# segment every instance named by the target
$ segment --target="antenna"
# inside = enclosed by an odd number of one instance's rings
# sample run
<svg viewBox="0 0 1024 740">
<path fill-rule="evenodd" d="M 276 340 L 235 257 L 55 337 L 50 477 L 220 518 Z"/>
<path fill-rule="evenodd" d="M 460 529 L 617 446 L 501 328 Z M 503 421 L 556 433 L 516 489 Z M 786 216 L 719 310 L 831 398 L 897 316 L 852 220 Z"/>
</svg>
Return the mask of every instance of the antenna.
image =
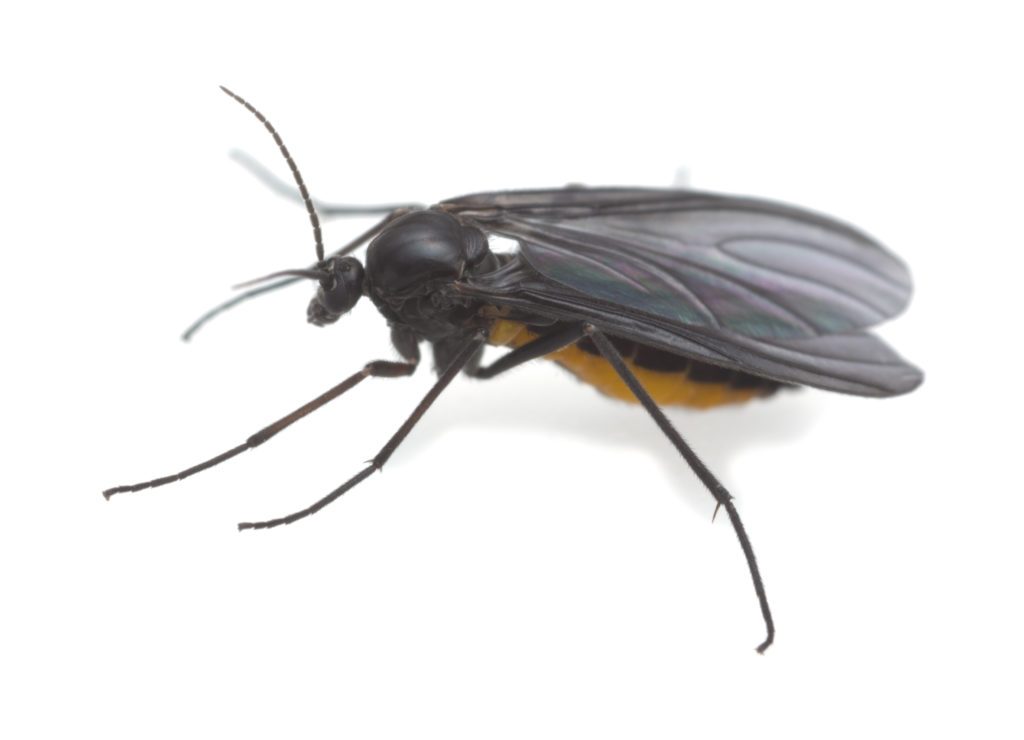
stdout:
<svg viewBox="0 0 1024 740">
<path fill-rule="evenodd" d="M 221 90 L 249 110 L 265 127 L 272 135 L 287 163 L 293 175 L 310 218 L 314 233 L 315 241 L 315 246 L 318 264 L 322 264 L 325 258 L 320 225 L 318 216 L 303 179 L 297 167 L 281 137 L 266 117 L 247 101 L 224 86 L 220 86 Z"/>
</svg>

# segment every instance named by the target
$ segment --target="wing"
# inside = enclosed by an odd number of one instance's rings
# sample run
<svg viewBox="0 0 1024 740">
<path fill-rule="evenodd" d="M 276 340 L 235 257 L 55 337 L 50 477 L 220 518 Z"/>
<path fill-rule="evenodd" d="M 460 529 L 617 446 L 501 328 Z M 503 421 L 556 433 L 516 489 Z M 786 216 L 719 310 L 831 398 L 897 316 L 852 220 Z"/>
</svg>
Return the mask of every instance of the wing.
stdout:
<svg viewBox="0 0 1024 740">
<path fill-rule="evenodd" d="M 636 309 L 687 325 L 719 329 L 755 338 L 801 338 L 846 332 L 871 326 L 902 311 L 910 296 L 910 277 L 905 265 L 871 238 L 849 226 L 809 211 L 766 201 L 678 190 L 606 189 L 570 189 L 473 195 L 445 202 L 440 207 L 476 221 L 486 231 L 520 240 L 525 260 L 545 278 L 600 300 Z"/>
<path fill-rule="evenodd" d="M 487 232 L 517 239 L 522 247 L 519 257 L 491 276 L 479 276 L 464 284 L 462 291 L 562 320 L 585 319 L 611 333 L 637 338 L 679 353 L 780 380 L 864 395 L 889 395 L 908 391 L 920 383 L 921 374 L 875 337 L 860 330 L 900 312 L 910 297 L 910 277 L 905 265 L 868 236 L 841 222 L 801 209 L 767 201 L 680 190 L 580 189 L 473 194 L 437 206 L 472 221 Z"/>
</svg>

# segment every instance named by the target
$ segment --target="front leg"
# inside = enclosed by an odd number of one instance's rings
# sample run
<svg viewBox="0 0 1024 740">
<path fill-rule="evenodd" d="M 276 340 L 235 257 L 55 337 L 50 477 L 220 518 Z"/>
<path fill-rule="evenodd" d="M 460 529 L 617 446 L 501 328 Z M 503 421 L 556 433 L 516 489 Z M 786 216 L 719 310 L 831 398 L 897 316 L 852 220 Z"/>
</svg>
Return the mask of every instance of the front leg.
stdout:
<svg viewBox="0 0 1024 740">
<path fill-rule="evenodd" d="M 537 337 L 505 354 L 489 365 L 484 367 L 479 366 L 482 351 L 474 358 L 474 362 L 466 368 L 465 372 L 472 377 L 480 379 L 490 379 L 508 370 L 535 359 L 543 357 L 573 344 L 585 336 L 584 324 L 569 324 L 549 333 Z M 446 346 L 439 342 L 434 344 L 435 359 L 438 367 L 446 367 L 439 352 L 448 352 Z"/>
<path fill-rule="evenodd" d="M 441 372 L 438 379 L 407 419 L 365 468 L 329 494 L 308 507 L 284 517 L 257 522 L 243 522 L 238 525 L 239 530 L 252 529 L 264 529 L 292 523 L 312 515 L 332 502 L 370 476 L 373 472 L 381 470 L 383 466 L 442 392 L 463 369 L 472 357 L 479 355 L 479 351 L 487 335 L 481 331 L 468 338 L 464 336 L 448 367 Z"/>
<path fill-rule="evenodd" d="M 379 360 L 367 363 L 364 368 L 311 401 L 252 435 L 244 442 L 212 458 L 174 474 L 134 484 L 113 487 L 103 491 L 104 498 L 109 499 L 116 494 L 138 491 L 161 486 L 184 479 L 228 460 L 247 450 L 252 449 L 262 444 L 296 422 L 340 396 L 368 377 L 393 378 L 411 375 L 416 369 L 416 362 L 399 362 Z"/>
<path fill-rule="evenodd" d="M 420 358 L 419 348 L 415 335 L 405 327 L 395 327 L 392 331 L 392 342 L 405 361 L 399 362 L 380 360 L 369 362 L 358 372 L 306 404 L 252 435 L 244 442 L 210 459 L 174 474 L 139 483 L 109 488 L 102 493 L 107 499 L 116 494 L 131 492 L 157 487 L 181 480 L 232 458 L 245 451 L 259 446 L 286 428 L 343 394 L 368 377 L 393 378 L 411 375 L 418 365 Z"/>
</svg>

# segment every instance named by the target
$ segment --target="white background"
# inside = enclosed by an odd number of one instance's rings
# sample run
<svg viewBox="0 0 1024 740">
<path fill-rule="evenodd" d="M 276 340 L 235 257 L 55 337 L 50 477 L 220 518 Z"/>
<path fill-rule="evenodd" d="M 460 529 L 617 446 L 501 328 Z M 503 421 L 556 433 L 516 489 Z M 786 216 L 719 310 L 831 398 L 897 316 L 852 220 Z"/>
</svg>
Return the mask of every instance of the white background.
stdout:
<svg viewBox="0 0 1024 740">
<path fill-rule="evenodd" d="M 5 737 L 754 737 L 1021 736 L 1020 360 L 1022 55 L 1011 3 L 456 4 L 218 6 L 81 4 L 5 12 L 0 49 L 3 71 L 3 442 L 0 590 L 0 733 Z M 260 449 L 179 485 L 103 502 L 101 489 L 172 472 L 227 448 L 375 358 L 392 358 L 383 321 L 368 304 L 328 330 L 305 324 L 306 285 L 244 306 L 186 345 L 176 334 L 238 281 L 313 260 L 312 239 L 302 210 L 268 192 L 225 156 L 237 146 L 283 172 L 276 150 L 258 123 L 216 89 L 222 83 L 251 99 L 281 130 L 316 196 L 332 201 L 432 201 L 466 192 L 570 183 L 666 185 L 683 166 L 698 188 L 763 195 L 829 212 L 871 231 L 912 265 L 918 290 L 910 310 L 882 333 L 927 373 L 924 387 L 908 397 L 877 401 L 807 391 L 709 414 L 672 411 L 672 419 L 735 494 L 759 556 L 778 625 L 778 641 L 764 657 L 753 652 L 764 631 L 738 546 L 724 518 L 711 525 L 712 501 L 639 409 L 610 401 L 541 362 L 487 384 L 458 379 L 384 471 L 311 520 L 270 532 L 237 534 L 235 521 L 281 515 L 306 505 L 363 467 L 432 382 L 426 365 L 413 380 L 372 380 Z M 367 224 L 331 221 L 327 245 L 337 247 Z"/>
</svg>

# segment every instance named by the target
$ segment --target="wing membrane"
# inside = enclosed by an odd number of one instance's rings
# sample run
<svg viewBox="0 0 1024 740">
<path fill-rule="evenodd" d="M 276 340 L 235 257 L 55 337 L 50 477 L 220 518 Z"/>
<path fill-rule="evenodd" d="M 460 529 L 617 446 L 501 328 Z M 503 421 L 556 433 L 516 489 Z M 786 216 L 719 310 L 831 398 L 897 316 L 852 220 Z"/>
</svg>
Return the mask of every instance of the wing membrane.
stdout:
<svg viewBox="0 0 1024 740">
<path fill-rule="evenodd" d="M 482 194 L 447 201 L 439 206 L 475 221 L 487 231 L 519 240 L 525 260 L 544 278 L 603 302 L 628 307 L 683 325 L 715 329 L 756 339 L 796 339 L 850 332 L 874 325 L 902 310 L 910 296 L 910 278 L 905 266 L 870 237 L 843 223 L 809 211 L 767 201 L 685 190 L 573 189 Z"/>
<path fill-rule="evenodd" d="M 908 392 L 920 384 L 923 375 L 878 338 L 862 330 L 900 312 L 909 300 L 911 284 L 905 265 L 868 236 L 850 226 L 813 212 L 767 201 L 687 191 L 620 189 L 574 189 L 477 194 L 439 204 L 491 233 L 518 239 L 521 252 L 492 274 L 471 278 L 455 286 L 459 293 L 478 296 L 513 310 L 558 321 L 587 321 L 613 335 L 624 336 L 689 357 L 783 381 L 861 395 L 885 396 Z"/>
<path fill-rule="evenodd" d="M 853 332 L 808 338 L 788 339 L 757 339 L 720 330 L 688 326 L 601 303 L 546 282 L 518 258 L 493 276 L 457 284 L 460 293 L 480 297 L 494 304 L 523 312 L 523 316 L 543 317 L 556 321 L 588 322 L 611 335 L 625 337 L 684 356 L 788 383 L 802 384 L 839 392 L 882 397 L 906 393 L 917 387 L 923 379 L 921 371 L 904 360 L 878 337 L 866 332 Z"/>
</svg>

